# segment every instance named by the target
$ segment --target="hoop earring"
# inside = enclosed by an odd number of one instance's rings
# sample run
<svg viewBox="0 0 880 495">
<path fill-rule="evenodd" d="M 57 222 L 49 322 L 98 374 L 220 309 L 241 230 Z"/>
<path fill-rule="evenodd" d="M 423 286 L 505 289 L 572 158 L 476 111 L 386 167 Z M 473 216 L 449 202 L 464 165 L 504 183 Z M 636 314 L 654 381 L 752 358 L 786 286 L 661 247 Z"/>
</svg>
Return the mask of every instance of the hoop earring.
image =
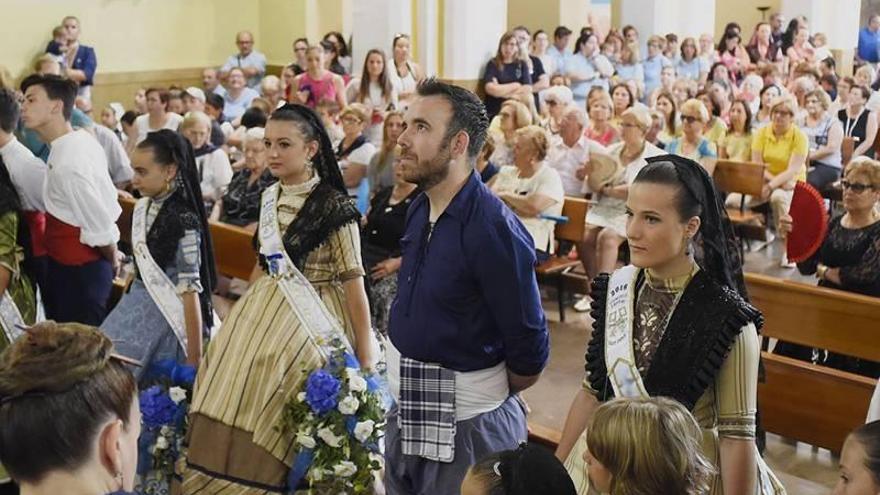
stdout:
<svg viewBox="0 0 880 495">
<path fill-rule="evenodd" d="M 122 471 L 116 473 L 115 478 L 114 478 L 118 485 L 118 490 L 124 490 L 124 477 Z"/>
</svg>

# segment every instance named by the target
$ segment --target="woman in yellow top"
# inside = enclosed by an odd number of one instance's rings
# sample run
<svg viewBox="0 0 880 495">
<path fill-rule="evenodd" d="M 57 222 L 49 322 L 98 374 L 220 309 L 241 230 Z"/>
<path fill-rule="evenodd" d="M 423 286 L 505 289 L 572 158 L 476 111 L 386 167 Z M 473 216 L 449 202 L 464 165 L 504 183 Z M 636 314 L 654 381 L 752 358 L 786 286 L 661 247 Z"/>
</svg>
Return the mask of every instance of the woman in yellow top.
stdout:
<svg viewBox="0 0 880 495">
<path fill-rule="evenodd" d="M 752 204 L 758 199 L 758 203 L 770 202 L 774 222 L 778 223 L 781 217 L 788 213 L 793 195 L 793 191 L 796 181 L 806 181 L 806 161 L 809 151 L 808 137 L 794 124 L 794 116 L 798 107 L 792 97 L 782 96 L 771 102 L 771 124 L 761 129 L 755 133 L 752 144 L 752 161 L 765 164 L 765 184 L 760 198 L 754 198 Z M 780 264 L 785 267 L 792 267 L 784 253 Z"/>
<path fill-rule="evenodd" d="M 704 123 L 704 127 L 703 134 L 706 139 L 717 145 L 726 134 L 728 129 L 726 122 L 721 118 L 722 104 L 717 99 L 716 94 L 704 90 L 697 93 L 696 98 L 704 104 L 710 115 L 710 119 Z"/>
<path fill-rule="evenodd" d="M 718 144 L 719 158 L 724 159 L 745 162 L 752 160 L 751 149 L 752 139 L 751 124 L 752 116 L 748 103 L 741 99 L 737 99 L 732 104 L 729 112 L 730 126 L 728 133 Z"/>
</svg>

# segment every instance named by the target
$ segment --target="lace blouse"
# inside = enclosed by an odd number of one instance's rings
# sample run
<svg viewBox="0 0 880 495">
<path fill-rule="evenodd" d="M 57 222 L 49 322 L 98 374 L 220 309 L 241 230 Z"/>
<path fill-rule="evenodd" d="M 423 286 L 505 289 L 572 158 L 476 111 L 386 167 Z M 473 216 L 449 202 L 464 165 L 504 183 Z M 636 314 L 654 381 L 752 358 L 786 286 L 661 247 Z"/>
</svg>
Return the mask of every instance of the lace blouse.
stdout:
<svg viewBox="0 0 880 495">
<path fill-rule="evenodd" d="M 828 233 L 822 245 L 815 255 L 805 262 L 798 264 L 799 271 L 806 275 L 815 274 L 819 263 L 832 268 L 839 268 L 842 285 L 838 286 L 827 280 L 820 281 L 819 285 L 863 294 L 880 298 L 880 221 L 862 228 L 854 229 L 844 227 L 841 223 L 842 215 L 831 220 Z"/>
</svg>

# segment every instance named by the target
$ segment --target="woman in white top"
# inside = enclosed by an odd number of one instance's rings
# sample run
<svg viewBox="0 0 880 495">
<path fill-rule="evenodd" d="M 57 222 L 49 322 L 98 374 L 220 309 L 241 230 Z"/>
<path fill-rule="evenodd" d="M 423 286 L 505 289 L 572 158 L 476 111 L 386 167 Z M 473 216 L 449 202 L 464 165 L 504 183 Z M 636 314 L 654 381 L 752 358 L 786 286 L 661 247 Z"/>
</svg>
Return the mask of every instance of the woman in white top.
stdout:
<svg viewBox="0 0 880 495">
<path fill-rule="evenodd" d="M 550 41 L 548 33 L 543 30 L 538 30 L 533 34 L 531 55 L 540 59 L 542 63 L 545 72 L 549 77 L 557 73 L 557 69 L 555 59 L 547 54 L 547 50 L 550 45 Z"/>
<path fill-rule="evenodd" d="M 557 171 L 546 164 L 545 160 L 549 146 L 547 132 L 539 126 L 531 125 L 516 130 L 514 149 L 514 165 L 502 167 L 498 174 L 489 181 L 489 188 L 515 212 L 534 240 L 537 258 L 539 262 L 545 261 L 554 251 L 554 237 L 555 221 L 541 217 L 541 215 L 561 216 L 564 199 L 564 191 L 561 179 Z"/>
<path fill-rule="evenodd" d="M 370 117 L 370 111 L 366 106 L 360 103 L 352 103 L 345 107 L 340 114 L 340 119 L 344 136 L 338 145 L 336 155 L 349 196 L 356 198 L 358 209 L 365 214 L 369 205 L 369 182 L 368 177 L 369 165 L 377 148 L 367 140 L 364 131 Z"/>
<path fill-rule="evenodd" d="M 587 225 L 583 241 L 576 246 L 588 277 L 592 280 L 598 273 L 609 273 L 615 270 L 619 246 L 626 240 L 626 201 L 629 188 L 640 170 L 647 165 L 646 158 L 664 154 L 663 150 L 646 141 L 646 135 L 652 124 L 650 112 L 646 107 L 638 105 L 628 109 L 621 115 L 621 142 L 611 145 L 607 152 L 622 165 L 623 171 L 615 180 L 598 190 L 592 191 L 595 202 L 588 211 L 586 219 Z M 579 313 L 590 310 L 590 301 L 588 297 L 577 302 L 574 307 Z M 592 164 L 587 164 L 587 176 L 591 173 Z"/>
<path fill-rule="evenodd" d="M 213 207 L 213 203 L 221 198 L 233 175 L 233 171 L 228 157 L 223 149 L 214 146 L 209 142 L 211 128 L 210 119 L 204 112 L 194 111 L 188 113 L 181 125 L 181 132 L 190 142 L 194 151 L 196 165 L 199 177 L 202 196 L 208 211 Z"/>
<path fill-rule="evenodd" d="M 167 106 L 169 99 L 169 92 L 163 88 L 149 88 L 146 92 L 146 101 L 147 113 L 139 116 L 135 119 L 135 126 L 138 132 L 136 144 L 144 140 L 149 132 L 167 129 L 177 131 L 183 117 L 175 113 L 167 111 Z"/>
<path fill-rule="evenodd" d="M 392 59 L 388 65 L 388 73 L 389 79 L 397 95 L 400 102 L 401 110 L 407 107 L 410 100 L 415 94 L 417 84 L 423 80 L 425 76 L 419 65 L 410 59 L 410 37 L 406 34 L 398 34 L 393 38 L 392 45 Z"/>
<path fill-rule="evenodd" d="M 347 101 L 360 103 L 365 105 L 371 113 L 368 126 L 365 133 L 370 142 L 377 147 L 382 146 L 382 132 L 385 113 L 398 107 L 397 94 L 391 83 L 386 70 L 386 58 L 384 52 L 378 49 L 371 49 L 366 55 L 361 76 L 350 81 L 346 91 Z"/>
</svg>

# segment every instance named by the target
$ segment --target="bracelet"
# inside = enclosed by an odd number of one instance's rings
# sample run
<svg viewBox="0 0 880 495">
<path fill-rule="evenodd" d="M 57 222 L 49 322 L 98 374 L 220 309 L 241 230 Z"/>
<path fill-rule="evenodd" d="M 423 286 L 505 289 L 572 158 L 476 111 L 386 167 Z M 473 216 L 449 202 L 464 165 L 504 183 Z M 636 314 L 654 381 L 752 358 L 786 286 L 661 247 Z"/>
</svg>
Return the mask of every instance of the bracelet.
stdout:
<svg viewBox="0 0 880 495">
<path fill-rule="evenodd" d="M 818 279 L 822 280 L 825 280 L 825 276 L 829 268 L 827 266 L 823 265 L 819 264 L 821 265 L 818 265 L 816 274 Z"/>
</svg>

